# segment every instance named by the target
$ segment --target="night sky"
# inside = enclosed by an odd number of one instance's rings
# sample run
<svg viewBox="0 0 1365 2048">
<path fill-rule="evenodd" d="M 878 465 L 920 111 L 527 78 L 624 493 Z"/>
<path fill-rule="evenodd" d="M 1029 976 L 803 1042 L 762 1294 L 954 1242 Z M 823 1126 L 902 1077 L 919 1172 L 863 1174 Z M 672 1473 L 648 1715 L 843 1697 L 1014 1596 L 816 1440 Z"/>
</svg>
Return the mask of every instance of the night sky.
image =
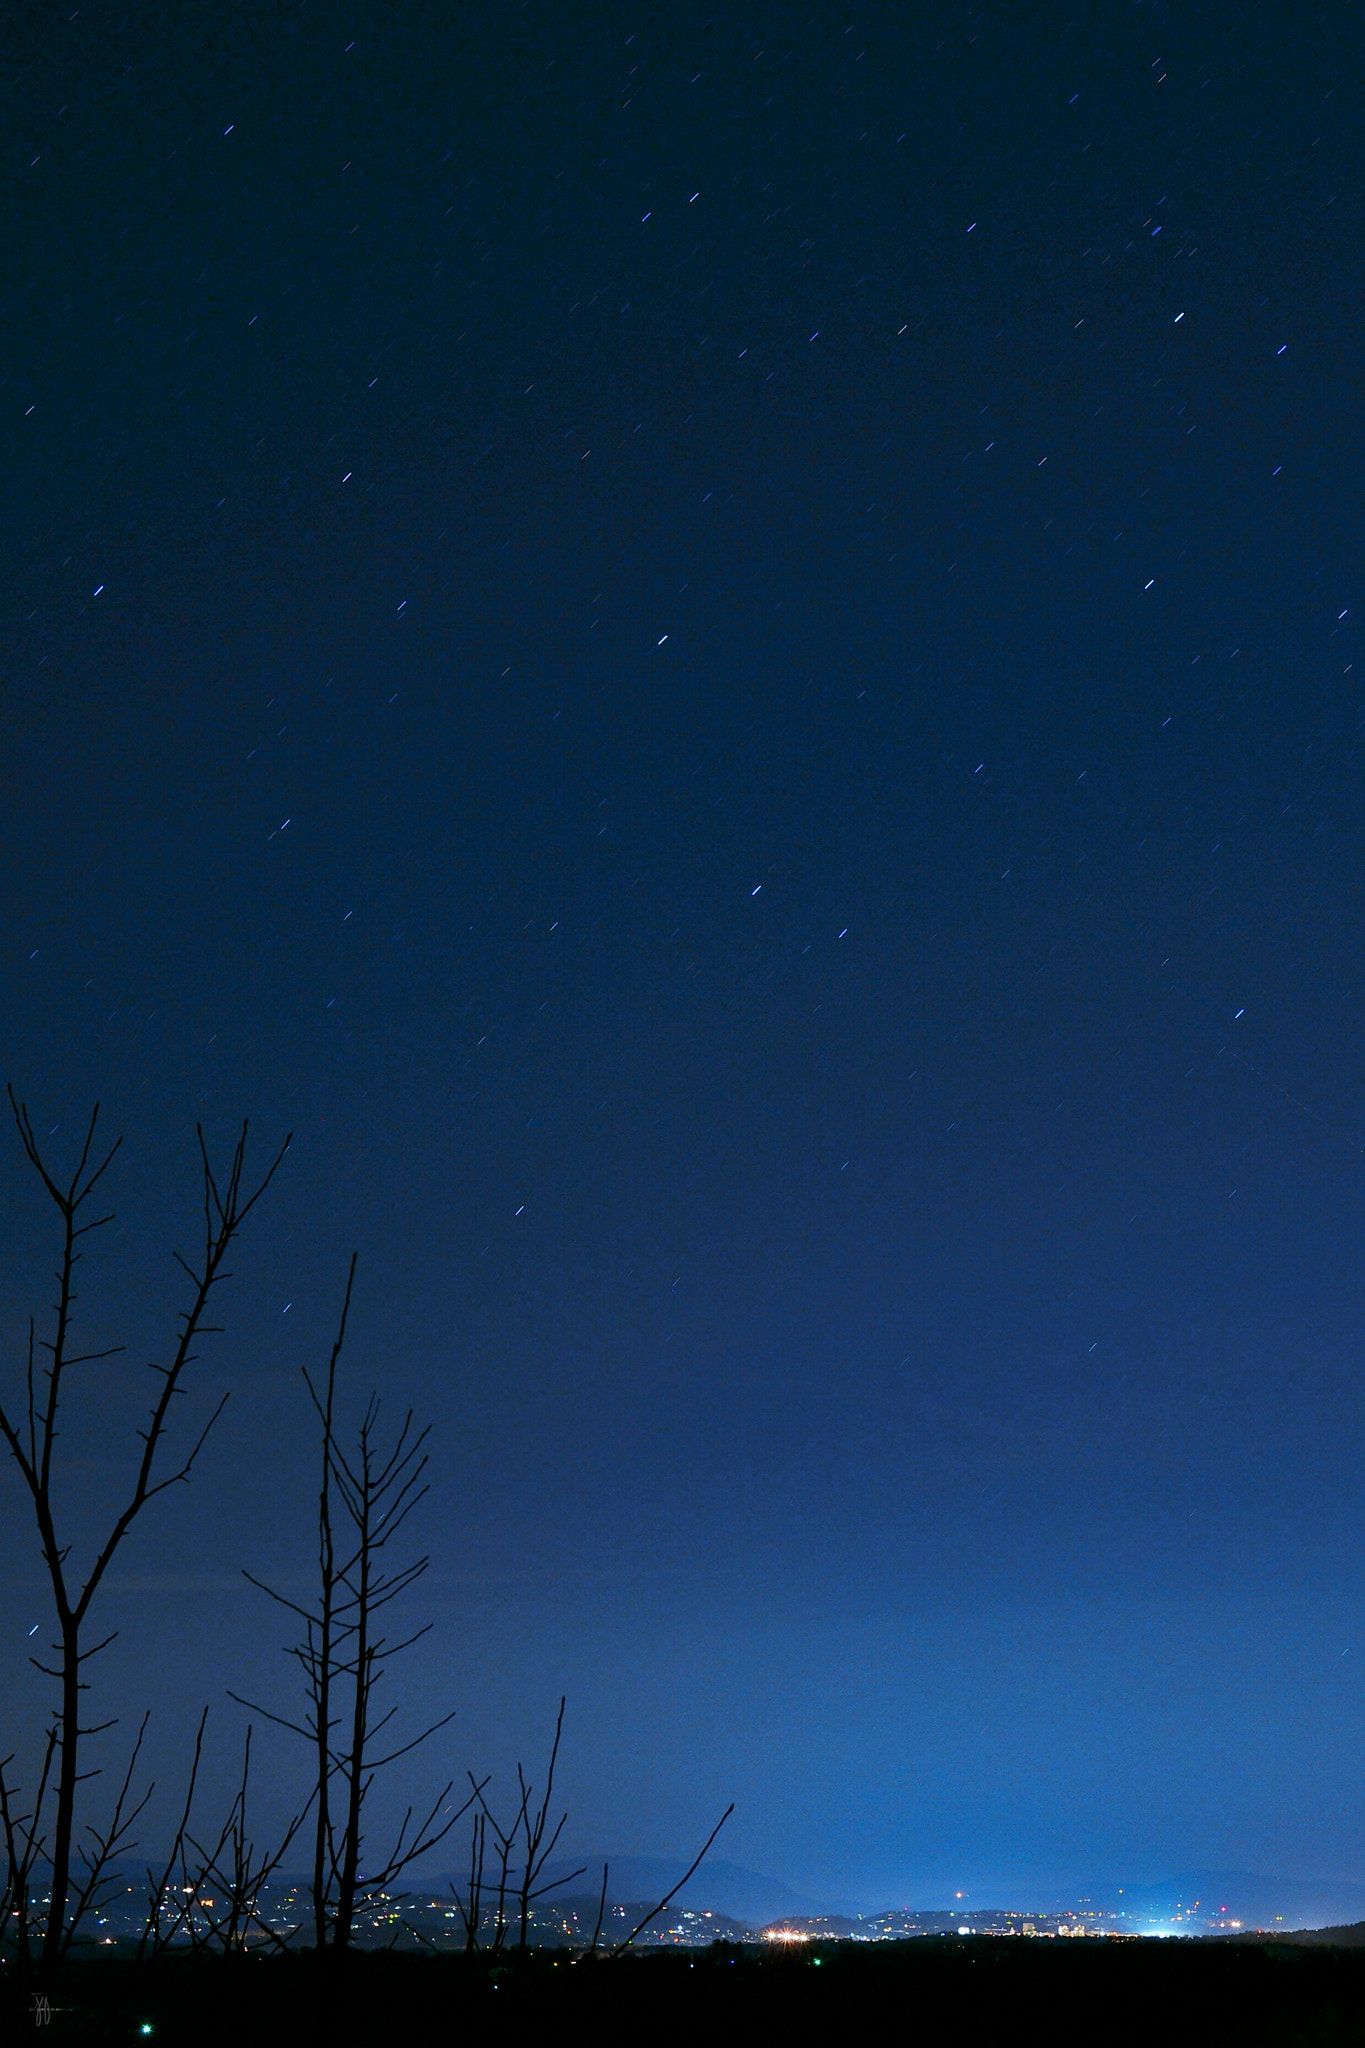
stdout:
<svg viewBox="0 0 1365 2048">
<path fill-rule="evenodd" d="M 353 1248 L 360 1276 L 344 1386 L 432 1423 L 432 1491 L 412 1532 L 433 1563 L 409 1610 L 435 1626 L 396 1687 L 404 1724 L 458 1710 L 392 1795 L 543 1751 L 561 1692 L 574 1847 L 689 1856 L 732 1798 L 723 1854 L 819 1898 L 876 1908 L 1219 1867 L 1343 1881 L 1365 1875 L 1362 959 L 1365 736 L 1356 628 L 1360 592 L 1361 23 L 1355 6 L 578 3 L 65 5 L 24 9 L 5 69 L 2 1068 L 64 1161 L 95 1098 L 126 1141 L 83 1301 L 86 1334 L 130 1351 L 90 1377 L 64 1446 L 72 1528 L 109 1492 L 180 1296 L 170 1254 L 194 1237 L 196 1120 L 220 1150 L 248 1115 L 259 1157 L 296 1135 L 243 1247 L 179 1427 L 233 1391 L 193 1482 L 143 1523 L 111 1590 L 101 1700 L 153 1721 L 168 1792 L 203 1700 L 225 1755 L 246 1721 L 225 1687 L 290 1706 L 289 1630 L 239 1571 L 307 1590 L 314 1448 L 299 1368 L 324 1364 Z M 13 1142 L 0 1165 L 5 1386 L 19 1385 L 28 1315 L 49 1299 L 53 1233 Z M 37 1549 L 11 1474 L 0 1494 L 9 1575 L 0 1680 L 35 1730 L 45 1690 L 23 1663 L 46 1607 Z M 262 1831 L 294 1801 L 307 1760 L 279 1736 L 258 1787 Z"/>
</svg>

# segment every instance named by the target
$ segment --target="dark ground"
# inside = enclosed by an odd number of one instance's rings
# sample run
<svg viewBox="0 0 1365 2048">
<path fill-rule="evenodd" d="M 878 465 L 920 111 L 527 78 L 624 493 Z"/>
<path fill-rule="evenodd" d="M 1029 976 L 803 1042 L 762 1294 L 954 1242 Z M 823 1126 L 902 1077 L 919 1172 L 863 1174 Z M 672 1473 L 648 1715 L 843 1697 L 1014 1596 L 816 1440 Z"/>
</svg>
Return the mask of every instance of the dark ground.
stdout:
<svg viewBox="0 0 1365 2048">
<path fill-rule="evenodd" d="M 534 1952 L 523 1965 L 393 1954 L 355 1955 L 331 2016 L 319 2013 L 309 1958 L 248 1958 L 225 1964 L 176 1958 L 142 1981 L 114 1960 L 78 1964 L 52 2002 L 51 2017 L 24 2013 L 10 2038 L 56 2043 L 129 2043 L 150 2039 L 163 2048 L 307 2045 L 567 2042 L 639 2044 L 686 2039 L 700 2044 L 822 2042 L 957 2044 L 1201 2044 L 1199 2048 L 1365 2044 L 1365 1951 L 1306 1946 L 1142 1941 L 1034 1942 L 979 1939 L 927 1939 L 899 1945 L 813 1947 L 796 1956 L 728 1950 L 655 1953 L 579 1966 L 566 1953 Z"/>
</svg>

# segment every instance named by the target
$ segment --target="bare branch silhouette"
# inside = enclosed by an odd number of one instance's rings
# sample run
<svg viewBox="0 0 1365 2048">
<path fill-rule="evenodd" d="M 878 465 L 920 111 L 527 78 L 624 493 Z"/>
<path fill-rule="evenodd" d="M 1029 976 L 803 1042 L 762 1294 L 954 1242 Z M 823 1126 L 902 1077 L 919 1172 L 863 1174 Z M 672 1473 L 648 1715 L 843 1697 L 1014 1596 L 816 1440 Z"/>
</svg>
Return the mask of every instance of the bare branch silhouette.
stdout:
<svg viewBox="0 0 1365 2048">
<path fill-rule="evenodd" d="M 505 1946 L 509 1928 L 508 1901 L 514 1901 L 517 1920 L 517 1952 L 523 1955 L 528 1947 L 530 1910 L 535 1901 L 582 1875 L 583 1866 L 543 1883 L 541 1879 L 568 1818 L 564 1813 L 550 1830 L 549 1815 L 567 1700 L 560 1698 L 544 1791 L 538 1807 L 531 1806 L 535 1787 L 528 1782 L 520 1762 L 517 1766 L 519 1802 L 511 1826 L 503 1827 L 483 1796 L 488 1780 L 474 1786 L 473 1799 L 479 1807 L 471 1850 L 471 1873 L 468 1905 L 456 1895 L 466 1934 L 466 1949 L 476 1948 L 481 1921 L 484 1860 L 488 1833 L 492 1835 L 499 1864 L 491 1950 L 495 1954 Z"/>
<path fill-rule="evenodd" d="M 17 1965 L 15 1994 L 18 2001 L 27 1999 L 36 1961 L 31 1896 L 34 1868 L 43 1858 L 46 1843 L 40 1825 L 60 1733 L 55 1722 L 49 1729 L 32 1808 L 24 1814 L 16 1810 L 18 1790 L 6 1777 L 13 1754 L 0 1761 L 0 1822 L 3 1826 L 6 1862 L 3 1886 L 0 1890 L 0 1938 L 7 1937 L 13 1928 Z"/>
<path fill-rule="evenodd" d="M 70 1947 L 84 1919 L 100 1907 L 113 1880 L 108 1874 L 111 1864 L 134 1847 L 130 1832 L 150 1799 L 154 1786 L 151 1782 L 131 1806 L 132 1786 L 150 1717 L 150 1709 L 143 1716 L 109 1820 L 102 1830 L 93 1824 L 89 1827 L 90 1846 L 79 1851 L 85 1874 L 75 1885 L 67 1929 L 66 1948 Z"/>
<path fill-rule="evenodd" d="M 184 1850 L 201 1761 L 208 1710 L 206 1705 L 201 1713 L 196 1735 L 185 1800 L 178 1826 L 159 1879 L 148 1869 L 148 1911 L 135 1959 L 139 1964 L 148 1955 L 156 1955 L 169 1944 L 185 1920 L 188 1910 L 184 1903 L 187 1890 Z M 179 1866 L 182 1883 L 176 1911 L 170 1925 L 166 1925 L 165 1904 L 168 1896 L 172 1872 Z"/>
<path fill-rule="evenodd" d="M 192 1285 L 168 1364 L 150 1364 L 158 1383 L 138 1438 L 141 1445 L 123 1501 L 83 1576 L 69 1572 L 70 1546 L 60 1538 L 54 1496 L 54 1458 L 68 1371 L 116 1356 L 117 1346 L 77 1353 L 72 1344 L 77 1272 L 86 1238 L 111 1220 L 109 1213 L 89 1214 L 90 1199 L 113 1163 L 121 1141 L 97 1153 L 98 1104 L 92 1112 L 75 1166 L 62 1180 L 43 1157 L 28 1107 L 8 1089 L 19 1144 L 58 1214 L 61 1238 L 51 1336 L 39 1339 L 35 1321 L 30 1326 L 23 1412 L 17 1418 L 0 1404 L 0 1431 L 28 1494 L 49 1582 L 58 1637 L 55 1664 L 33 1663 L 60 1686 L 55 1718 L 55 1802 L 51 1834 L 49 1894 L 39 1972 L 49 1978 L 68 1949 L 80 1917 L 95 1896 L 89 1881 L 72 1886 L 78 1786 L 92 1774 L 81 1769 L 83 1739 L 113 1724 L 81 1726 L 82 1666 L 113 1639 L 111 1634 L 90 1648 L 82 1639 L 93 1603 L 115 1555 L 149 1502 L 188 1477 L 227 1399 L 220 1400 L 186 1456 L 170 1471 L 161 1470 L 172 1406 L 203 1337 L 215 1331 L 206 1314 L 215 1288 L 230 1275 L 225 1262 L 231 1245 L 270 1184 L 288 1148 L 288 1137 L 254 1189 L 244 1184 L 248 1127 L 244 1122 L 223 1177 L 213 1167 L 201 1127 L 197 1132 L 201 1174 L 203 1239 L 197 1265 L 173 1255 Z M 95 1843 L 119 1841 L 119 1829 L 131 1823 L 124 1789 L 107 1833 Z M 105 1846 L 104 1864 L 115 1851 Z"/>
<path fill-rule="evenodd" d="M 696 1872 L 719 1833 L 734 1810 L 734 1802 L 731 1802 L 711 1832 L 695 1860 L 678 1882 L 620 1943 L 609 1951 L 609 1958 L 614 1958 L 624 1952 L 656 1917 L 661 1914 Z"/>
<path fill-rule="evenodd" d="M 598 1950 L 604 1916 L 609 1872 L 609 1863 L 604 1860 L 597 1912 L 591 1944 L 587 1953 L 591 1957 L 595 1957 Z"/>
<path fill-rule="evenodd" d="M 307 1806 L 292 1818 L 274 1851 L 258 1853 L 248 1829 L 247 1804 L 250 1777 L 252 1730 L 248 1725 L 244 1741 L 242 1771 L 238 1789 L 212 1848 L 207 1849 L 185 1833 L 199 1860 L 196 1875 L 189 1889 L 194 1909 L 187 1919 L 196 1944 L 229 1953 L 249 1947 L 254 1934 L 258 1943 L 285 1950 L 295 1929 L 282 1933 L 264 1917 L 260 1895 L 263 1887 L 276 1874 L 306 1817 Z M 222 1898 L 210 1900 L 205 1895 L 210 1883 Z"/>
</svg>

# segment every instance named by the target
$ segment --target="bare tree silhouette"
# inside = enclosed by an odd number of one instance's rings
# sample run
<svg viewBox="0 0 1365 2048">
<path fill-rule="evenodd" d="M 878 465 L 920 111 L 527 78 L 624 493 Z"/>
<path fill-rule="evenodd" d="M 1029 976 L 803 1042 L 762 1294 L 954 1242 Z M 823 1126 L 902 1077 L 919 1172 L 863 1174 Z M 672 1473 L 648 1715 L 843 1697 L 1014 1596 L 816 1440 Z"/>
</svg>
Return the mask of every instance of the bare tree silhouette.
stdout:
<svg viewBox="0 0 1365 2048">
<path fill-rule="evenodd" d="M 370 1395 L 349 1454 L 338 1443 L 335 1382 L 350 1312 L 357 1261 L 353 1254 L 325 1383 L 319 1390 L 305 1368 L 304 1379 L 321 1427 L 318 1521 L 318 1592 L 313 1606 L 302 1607 L 248 1572 L 244 1576 L 303 1623 L 304 1637 L 289 1650 L 303 1672 L 307 1708 L 301 1721 L 231 1696 L 307 1740 L 314 1754 L 312 1910 L 315 1948 L 338 1955 L 352 1944 L 357 1914 L 387 1885 L 440 1842 L 480 1795 L 478 1786 L 455 1812 L 441 1815 L 454 1781 L 447 1782 L 416 1826 L 409 1806 L 387 1856 L 365 1859 L 364 1808 L 376 1773 L 413 1750 L 454 1717 L 448 1713 L 410 1739 L 382 1752 L 378 1739 L 397 1709 L 376 1714 L 376 1692 L 389 1661 L 428 1634 L 431 1623 L 393 1643 L 379 1631 L 382 1610 L 413 1586 L 429 1567 L 428 1555 L 391 1569 L 383 1553 L 429 1489 L 425 1481 L 427 1428 L 416 1430 L 409 1410 L 389 1447 L 380 1445 L 378 1396 Z"/>
<path fill-rule="evenodd" d="M 471 1802 L 477 1805 L 471 1844 L 470 1886 L 467 1902 L 456 1895 L 457 1906 L 466 1931 L 466 1949 L 476 1948 L 482 1910 L 485 1856 L 491 1832 L 498 1868 L 492 1947 L 495 1953 L 505 1946 L 509 1927 L 508 1908 L 510 1899 L 516 1912 L 518 1953 L 527 1950 L 531 1907 L 541 1898 L 583 1874 L 582 1867 L 557 1878 L 541 1881 L 569 1816 L 562 1814 L 551 1830 L 549 1823 L 566 1702 L 561 1696 L 547 1770 L 545 1788 L 538 1806 L 531 1805 L 535 1788 L 527 1779 L 521 1764 L 516 1765 L 520 1801 L 509 1826 L 501 1826 L 484 1797 L 487 1780 L 476 1782 L 471 1774 Z"/>
<path fill-rule="evenodd" d="M 304 1819 L 302 1811 L 291 1820 L 274 1848 L 259 1850 L 249 1831 L 247 1806 L 250 1778 L 252 1731 L 249 1725 L 244 1739 L 241 1777 L 237 1792 L 211 1846 L 207 1847 L 185 1834 L 197 1857 L 194 1865 L 186 1865 L 181 1899 L 190 1901 L 185 1921 L 186 1936 L 200 1948 L 215 1948 L 228 1955 L 245 1948 L 253 1938 L 281 1951 L 288 1946 L 288 1937 L 275 1928 L 262 1912 L 261 1895 L 264 1887 L 276 1875 Z"/>
<path fill-rule="evenodd" d="M 19 1788 L 5 1776 L 14 1759 L 13 1753 L 0 1761 L 0 1822 L 3 1826 L 5 1853 L 5 1874 L 0 1889 L 0 1938 L 14 1937 L 16 1965 L 16 1999 L 27 1999 L 35 1961 L 35 1935 L 32 1894 L 35 1870 L 43 1858 L 45 1843 L 41 1831 L 41 1819 L 59 1734 L 55 1724 L 49 1728 L 32 1807 L 26 1811 L 19 1811 Z"/>
<path fill-rule="evenodd" d="M 468 1887 L 465 1894 L 450 1886 L 464 1930 L 466 1954 L 476 1950 L 486 1912 L 492 1911 L 490 1953 L 495 1955 L 506 1947 L 515 1911 L 518 1954 L 524 1955 L 529 1945 L 530 1908 L 542 1898 L 584 1874 L 585 1865 L 548 1879 L 544 1875 L 568 1816 L 563 1814 L 552 1829 L 548 1828 L 566 1701 L 561 1697 L 541 1803 L 532 1806 L 533 1788 L 518 1763 L 517 1778 L 520 1797 L 515 1815 L 506 1827 L 497 1820 L 485 1797 L 486 1778 L 480 1785 L 470 1778 L 476 1811 L 472 1829 Z M 679 1881 L 637 1923 L 623 1939 L 605 1951 L 600 1948 L 610 1866 L 604 1863 L 592 1939 L 583 1959 L 591 1960 L 603 1953 L 609 1961 L 623 1954 L 672 1901 L 698 1870 L 735 1807 L 732 1801 Z M 497 1878 L 486 1873 L 491 1848 Z"/>
<path fill-rule="evenodd" d="M 27 1106 L 8 1091 L 21 1147 L 58 1214 L 61 1232 L 52 1335 L 41 1339 L 30 1320 L 25 1402 L 17 1420 L 0 1405 L 0 1431 L 28 1492 L 50 1585 L 57 1635 L 55 1665 L 31 1660 L 59 1685 L 48 1760 L 56 1764 L 50 1852 L 40 1828 L 41 1804 L 14 1841 L 31 1853 L 23 1868 L 26 1887 L 36 1855 L 50 1867 L 50 1893 L 41 1945 L 40 1973 L 45 1979 L 56 1970 L 93 1895 L 88 1875 L 73 1888 L 72 1862 L 79 1783 L 92 1774 L 80 1771 L 83 1739 L 114 1724 L 81 1725 L 84 1666 L 114 1639 L 117 1629 L 90 1645 L 85 1634 L 95 1599 L 112 1561 L 138 1518 L 153 1500 L 187 1478 L 228 1397 L 224 1394 L 186 1455 L 174 1470 L 162 1470 L 171 1410 L 201 1338 L 217 1329 L 205 1320 L 211 1294 L 228 1275 L 225 1263 L 230 1247 L 273 1178 L 289 1144 L 288 1137 L 258 1184 L 249 1190 L 244 1181 L 247 1135 L 245 1122 L 223 1177 L 214 1171 L 201 1127 L 197 1132 L 202 1178 L 203 1240 L 197 1266 L 175 1255 L 191 1287 L 169 1363 L 149 1365 L 159 1381 L 140 1437 L 141 1447 L 124 1499 L 83 1578 L 70 1570 L 71 1547 L 60 1532 L 54 1491 L 59 1417 L 70 1371 L 114 1357 L 123 1347 L 80 1353 L 73 1348 L 76 1277 L 85 1239 L 113 1219 L 110 1214 L 87 1216 L 88 1207 L 122 1141 L 95 1155 L 99 1105 L 95 1105 L 75 1167 L 63 1180 L 45 1163 Z M 129 1780 L 124 1783 L 109 1834 L 94 1837 L 102 1866 L 127 1841 Z"/>
</svg>

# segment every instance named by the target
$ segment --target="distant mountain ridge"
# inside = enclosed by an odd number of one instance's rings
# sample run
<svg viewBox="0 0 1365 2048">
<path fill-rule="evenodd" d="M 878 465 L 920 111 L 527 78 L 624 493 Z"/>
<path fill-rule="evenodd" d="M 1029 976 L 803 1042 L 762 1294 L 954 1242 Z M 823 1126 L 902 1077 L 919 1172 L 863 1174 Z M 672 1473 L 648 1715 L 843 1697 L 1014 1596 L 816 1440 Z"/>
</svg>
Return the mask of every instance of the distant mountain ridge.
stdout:
<svg viewBox="0 0 1365 2048">
<path fill-rule="evenodd" d="M 1189 1871 L 1158 1883 L 1094 1882 L 1056 1891 L 1042 1885 L 1011 1901 L 1018 1910 L 1040 1912 L 1083 1910 L 1086 1903 L 1103 1913 L 1122 1914 L 1129 1924 L 1178 1925 L 1177 1916 L 1197 1912 L 1197 1922 L 1183 1920 L 1193 1933 L 1215 1923 L 1290 1932 L 1365 1923 L 1365 1884 L 1339 1881 L 1291 1880 L 1255 1872 Z M 768 1876 L 720 1859 L 706 1861 L 676 1896 L 678 1906 L 713 1910 L 758 1928 L 784 1918 L 857 1917 L 847 1901 L 813 1897 Z M 662 1898 L 683 1877 L 688 1865 L 681 1858 L 610 1856 L 597 1854 L 559 1861 L 549 1874 L 566 1877 L 581 1864 L 585 1871 L 573 1889 L 597 1889 L 604 1860 L 609 1866 L 608 1899 L 621 1903 Z M 956 1910 L 947 1895 L 915 1901 L 919 1911 Z M 884 1910 L 905 1910 L 907 1900 L 887 1900 Z"/>
<path fill-rule="evenodd" d="M 779 1881 L 724 1860 L 708 1858 L 675 1897 L 677 1906 L 717 1912 L 757 1928 L 786 1917 L 812 1917 L 842 1912 L 845 1908 L 810 1898 Z M 547 1878 L 566 1878 L 581 1867 L 584 1875 L 574 1883 L 575 1892 L 599 1888 L 603 1864 L 609 1865 L 608 1900 L 615 1903 L 661 1900 L 684 1877 L 689 1865 L 684 1859 L 598 1855 L 559 1859 L 547 1869 Z"/>
</svg>

